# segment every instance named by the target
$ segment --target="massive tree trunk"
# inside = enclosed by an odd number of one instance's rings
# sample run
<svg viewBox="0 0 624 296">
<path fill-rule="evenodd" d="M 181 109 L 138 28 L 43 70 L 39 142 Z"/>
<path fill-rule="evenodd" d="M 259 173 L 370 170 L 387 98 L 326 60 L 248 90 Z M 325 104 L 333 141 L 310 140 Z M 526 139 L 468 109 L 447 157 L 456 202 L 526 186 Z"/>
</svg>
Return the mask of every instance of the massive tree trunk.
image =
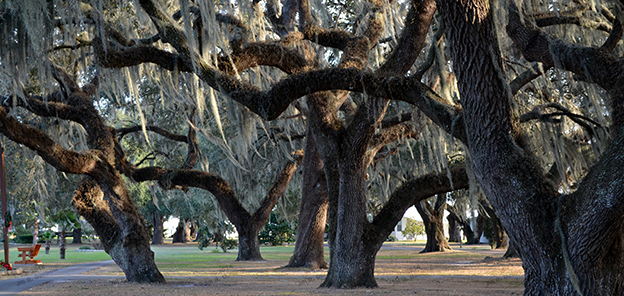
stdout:
<svg viewBox="0 0 624 296">
<path fill-rule="evenodd" d="M 324 238 L 328 205 L 327 186 L 323 169 L 323 163 L 317 151 L 315 142 L 310 128 L 308 128 L 306 134 L 306 143 L 302 165 L 301 204 L 296 236 L 296 241 L 294 253 L 289 262 L 288 267 L 304 267 L 312 269 L 328 268 L 324 258 Z"/>
<path fill-rule="evenodd" d="M 188 226 L 189 224 L 188 220 L 180 219 L 178 226 L 177 225 L 176 230 L 173 235 L 172 242 L 173 243 L 186 243 L 190 241 L 190 230 Z"/>
<path fill-rule="evenodd" d="M 160 215 L 159 211 L 154 211 L 152 214 L 153 232 L 152 245 L 162 245 L 164 242 L 164 228 L 163 221 L 164 217 Z"/>
<path fill-rule="evenodd" d="M 80 228 L 75 228 L 72 232 L 72 238 L 73 236 L 72 243 L 73 244 L 82 244 L 82 229 Z"/>
<path fill-rule="evenodd" d="M 443 252 L 451 249 L 445 236 L 444 231 L 443 218 L 444 220 L 444 212 L 446 205 L 446 196 L 439 195 L 431 199 L 436 199 L 433 207 L 428 200 L 424 200 L 415 204 L 415 206 L 420 215 L 423 220 L 427 237 L 427 242 L 425 247 L 420 253 L 433 252 Z"/>
<path fill-rule="evenodd" d="M 260 254 L 258 233 L 261 228 L 256 225 L 247 225 L 243 226 L 237 226 L 236 228 L 238 232 L 238 254 L 237 261 L 262 261 L 264 260 Z"/>
<path fill-rule="evenodd" d="M 461 242 L 462 238 L 459 221 L 452 215 L 448 215 L 447 217 L 448 225 L 448 229 L 449 237 L 448 242 Z"/>
<path fill-rule="evenodd" d="M 622 149 L 624 142 L 624 130 L 617 124 L 622 117 L 616 119 L 613 140 L 600 159 L 588 172 L 574 193 L 564 196 L 558 194 L 534 160 L 532 152 L 525 152 L 515 137 L 519 136 L 511 107 L 511 93 L 505 78 L 491 7 L 478 1 L 440 1 L 439 6 L 446 25 L 449 44 L 453 58 L 453 69 L 456 74 L 464 112 L 464 121 L 475 174 L 485 193 L 522 256 L 525 273 L 525 295 L 624 295 L 624 242 L 623 238 L 624 190 L 623 174 L 619 171 L 624 163 Z M 604 86 L 609 91 L 622 87 L 624 80 L 621 63 L 601 64 L 604 60 L 615 61 L 608 53 L 579 46 L 570 46 L 560 41 L 553 41 L 536 30 L 530 31 L 530 23 L 521 21 L 517 10 L 510 9 L 508 31 L 528 58 L 533 59 L 542 55 L 548 57 L 550 64 L 569 69 Z M 619 72 L 609 75 L 603 74 L 614 69 Z M 526 54 L 540 49 L 542 53 Z M 512 0 L 508 5 L 516 6 Z"/>
</svg>

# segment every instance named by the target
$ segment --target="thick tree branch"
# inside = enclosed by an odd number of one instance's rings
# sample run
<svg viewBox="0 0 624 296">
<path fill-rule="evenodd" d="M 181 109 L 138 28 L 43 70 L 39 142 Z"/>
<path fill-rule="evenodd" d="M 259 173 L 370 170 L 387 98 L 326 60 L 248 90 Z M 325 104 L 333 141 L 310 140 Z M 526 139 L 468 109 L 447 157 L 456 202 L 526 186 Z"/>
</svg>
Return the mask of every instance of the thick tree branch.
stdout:
<svg viewBox="0 0 624 296">
<path fill-rule="evenodd" d="M 436 10 L 436 4 L 434 0 L 412 0 L 410 9 L 405 20 L 406 26 L 403 30 L 396 49 L 391 54 L 377 72 L 380 74 L 389 73 L 407 73 L 414 63 L 420 54 L 426 43 L 426 37 L 434 14 Z M 443 29 L 439 29 L 436 33 L 436 37 L 441 36 Z"/>
<path fill-rule="evenodd" d="M 90 153 L 81 153 L 65 149 L 52 140 L 50 137 L 38 129 L 29 126 L 20 122 L 13 117 L 9 117 L 5 109 L 0 107 L 0 132 L 16 143 L 22 144 L 31 149 L 41 156 L 45 161 L 59 170 L 67 173 L 82 174 L 89 174 L 93 172 L 99 160 L 97 156 Z"/>
</svg>

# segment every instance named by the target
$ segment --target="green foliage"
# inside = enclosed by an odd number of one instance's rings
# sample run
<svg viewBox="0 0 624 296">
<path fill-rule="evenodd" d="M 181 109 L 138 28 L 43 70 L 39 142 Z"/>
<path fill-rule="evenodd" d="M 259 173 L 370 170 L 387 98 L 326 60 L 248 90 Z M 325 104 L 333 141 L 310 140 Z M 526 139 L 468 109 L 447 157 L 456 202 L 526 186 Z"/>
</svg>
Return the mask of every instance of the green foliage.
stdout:
<svg viewBox="0 0 624 296">
<path fill-rule="evenodd" d="M 80 246 L 79 249 L 82 250 L 91 250 L 91 247 L 87 245 L 82 245 L 84 246 Z"/>
<path fill-rule="evenodd" d="M 259 240 L 261 244 L 269 244 L 273 246 L 277 246 L 286 243 L 295 242 L 295 229 L 284 219 L 278 219 L 278 216 L 272 212 L 269 219 L 262 230 L 259 233 Z"/>
<path fill-rule="evenodd" d="M 391 242 L 395 242 L 399 240 L 395 237 L 397 236 L 395 236 L 391 234 L 391 236 L 390 234 L 386 240 L 386 241 Z"/>
<path fill-rule="evenodd" d="M 60 230 L 72 231 L 74 227 L 75 228 L 81 228 L 81 225 L 73 211 L 69 210 L 64 210 L 56 213 L 50 216 L 51 221 L 58 226 Z"/>
<path fill-rule="evenodd" d="M 238 248 L 238 241 L 235 239 L 227 239 L 227 238 L 221 242 L 220 246 L 224 253 L 227 253 L 227 250 L 235 249 Z"/>
<path fill-rule="evenodd" d="M 401 231 L 404 236 L 409 237 L 412 239 L 417 235 L 421 235 L 425 233 L 425 227 L 423 222 L 422 221 L 414 220 L 416 219 L 407 218 L 406 224 L 403 230 Z"/>
<path fill-rule="evenodd" d="M 214 242 L 218 247 L 220 244 L 224 252 L 227 252 L 228 247 L 232 245 L 232 242 L 227 242 L 231 239 L 227 239 L 223 233 L 233 232 L 234 228 L 231 224 L 222 221 L 216 225 L 209 226 L 205 225 L 199 227 L 197 236 L 198 246 L 199 249 L 202 250 Z M 234 247 L 228 248 L 230 249 L 237 248 L 237 241 L 233 239 L 234 243 Z"/>
<path fill-rule="evenodd" d="M 56 235 L 55 233 L 48 231 L 45 232 L 39 235 L 39 238 L 45 242 L 45 241 L 49 241 L 53 239 Z"/>
<path fill-rule="evenodd" d="M 29 234 L 22 234 L 18 235 L 14 238 L 14 242 L 20 244 L 29 244 L 33 243 L 33 234 L 31 233 Z"/>
</svg>

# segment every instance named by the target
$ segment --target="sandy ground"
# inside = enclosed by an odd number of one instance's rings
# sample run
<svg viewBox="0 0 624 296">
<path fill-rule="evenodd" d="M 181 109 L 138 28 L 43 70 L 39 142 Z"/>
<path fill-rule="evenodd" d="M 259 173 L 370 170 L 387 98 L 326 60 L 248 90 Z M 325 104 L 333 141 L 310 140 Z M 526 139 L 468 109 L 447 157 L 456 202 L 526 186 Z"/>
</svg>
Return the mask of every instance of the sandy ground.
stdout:
<svg viewBox="0 0 624 296">
<path fill-rule="evenodd" d="M 167 284 L 138 284 L 126 282 L 117 266 L 111 265 L 85 273 L 91 277 L 68 281 L 55 281 L 39 285 L 18 295 L 168 295 L 341 295 L 464 295 L 468 296 L 485 295 L 521 295 L 523 291 L 523 273 L 520 259 L 502 260 L 496 258 L 502 256 L 504 251 L 474 250 L 466 249 L 443 253 L 414 255 L 413 250 L 397 248 L 381 250 L 377 258 L 375 273 L 379 288 L 365 289 L 342 290 L 319 288 L 325 276 L 325 271 L 306 271 L 295 269 L 280 268 L 287 262 L 233 262 L 221 268 L 211 268 L 188 271 L 180 271 L 173 267 L 159 266 L 167 280 Z"/>
</svg>

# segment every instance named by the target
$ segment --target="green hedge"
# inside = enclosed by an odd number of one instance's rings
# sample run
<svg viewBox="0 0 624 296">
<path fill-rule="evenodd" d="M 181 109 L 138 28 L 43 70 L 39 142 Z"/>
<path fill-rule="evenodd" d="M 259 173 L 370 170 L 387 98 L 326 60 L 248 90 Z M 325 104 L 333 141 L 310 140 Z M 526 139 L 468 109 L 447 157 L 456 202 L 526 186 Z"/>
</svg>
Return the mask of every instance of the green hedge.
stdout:
<svg viewBox="0 0 624 296">
<path fill-rule="evenodd" d="M 33 243 L 33 234 L 22 234 L 15 237 L 14 240 L 15 243 L 25 244 L 29 244 Z"/>
</svg>

